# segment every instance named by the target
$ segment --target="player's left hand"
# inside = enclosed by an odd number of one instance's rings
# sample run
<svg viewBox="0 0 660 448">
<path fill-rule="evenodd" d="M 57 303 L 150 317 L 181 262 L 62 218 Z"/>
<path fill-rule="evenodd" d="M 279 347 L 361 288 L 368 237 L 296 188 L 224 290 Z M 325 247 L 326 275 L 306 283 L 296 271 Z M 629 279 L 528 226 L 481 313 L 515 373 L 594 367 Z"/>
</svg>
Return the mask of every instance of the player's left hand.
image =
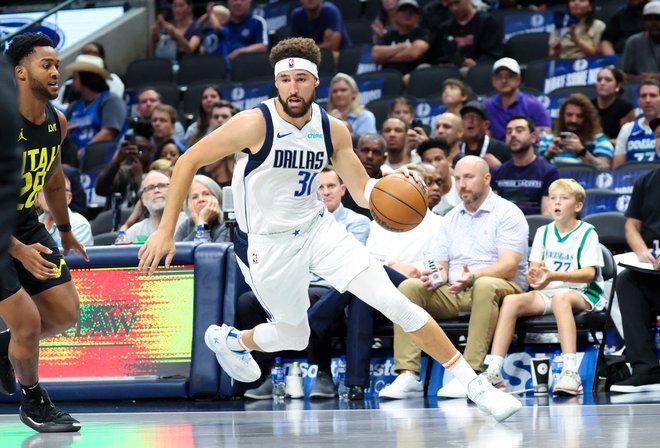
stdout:
<svg viewBox="0 0 660 448">
<path fill-rule="evenodd" d="M 384 177 L 390 175 L 397 174 L 401 174 L 407 179 L 412 177 L 415 182 L 425 191 L 427 190 L 427 186 L 424 181 L 416 171 L 409 170 L 405 167 L 401 167 L 397 169 L 397 170 L 383 174 Z"/>
<path fill-rule="evenodd" d="M 60 237 L 64 256 L 68 255 L 69 251 L 80 253 L 84 260 L 88 262 L 89 259 L 84 246 L 77 240 L 72 231 L 67 232 L 60 232 Z"/>
<path fill-rule="evenodd" d="M 467 264 L 464 264 L 462 273 L 460 278 L 449 287 L 448 291 L 451 293 L 457 294 L 463 291 L 472 285 L 472 274 L 469 269 Z"/>
</svg>

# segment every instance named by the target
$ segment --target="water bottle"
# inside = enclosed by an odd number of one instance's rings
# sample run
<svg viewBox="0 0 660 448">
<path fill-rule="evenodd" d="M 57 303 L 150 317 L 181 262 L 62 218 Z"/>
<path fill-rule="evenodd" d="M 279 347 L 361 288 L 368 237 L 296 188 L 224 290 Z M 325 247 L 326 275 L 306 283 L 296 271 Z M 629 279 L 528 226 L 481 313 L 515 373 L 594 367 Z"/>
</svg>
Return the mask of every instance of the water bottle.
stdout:
<svg viewBox="0 0 660 448">
<path fill-rule="evenodd" d="M 657 316 L 656 316 L 655 337 L 656 353 L 658 358 L 660 358 L 660 315 L 659 315 Z"/>
<path fill-rule="evenodd" d="M 284 366 L 280 357 L 276 357 L 274 365 L 271 369 L 272 385 L 272 395 L 274 400 L 283 400 L 286 394 L 285 375 L 285 371 Z"/>
<path fill-rule="evenodd" d="M 552 361 L 551 368 L 552 377 L 551 378 L 551 386 L 553 390 L 555 385 L 557 382 L 562 372 L 563 368 L 563 359 L 560 351 L 555 351 Z"/>
<path fill-rule="evenodd" d="M 203 225 L 198 225 L 196 229 L 195 237 L 194 238 L 194 242 L 195 244 L 199 244 L 209 242 L 210 238 L 210 231 Z"/>
<path fill-rule="evenodd" d="M 423 260 L 424 268 L 430 270 L 429 279 L 433 286 L 440 286 L 444 283 L 438 267 L 436 261 L 430 251 L 423 251 Z"/>
<path fill-rule="evenodd" d="M 346 359 L 345 355 L 342 355 L 339 360 L 337 365 L 338 385 L 338 395 L 340 400 L 348 400 L 348 388 L 345 383 L 346 369 Z"/>
<path fill-rule="evenodd" d="M 130 245 L 131 243 L 128 239 L 125 231 L 124 230 L 120 230 L 114 242 L 114 245 Z"/>
<path fill-rule="evenodd" d="M 286 395 L 292 399 L 303 398 L 304 396 L 304 389 L 302 371 L 298 362 L 294 362 L 288 374 L 285 379 L 286 387 Z"/>
</svg>

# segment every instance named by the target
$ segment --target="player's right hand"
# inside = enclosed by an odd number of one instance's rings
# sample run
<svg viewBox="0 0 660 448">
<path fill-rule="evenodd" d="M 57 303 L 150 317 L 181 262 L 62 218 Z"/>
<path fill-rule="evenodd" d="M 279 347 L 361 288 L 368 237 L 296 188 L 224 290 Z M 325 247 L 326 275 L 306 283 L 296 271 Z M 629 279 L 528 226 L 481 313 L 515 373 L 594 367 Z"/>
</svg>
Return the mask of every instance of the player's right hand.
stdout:
<svg viewBox="0 0 660 448">
<path fill-rule="evenodd" d="M 151 235 L 140 249 L 138 253 L 139 263 L 138 268 L 139 272 L 151 275 L 155 272 L 158 267 L 160 261 L 165 255 L 165 268 L 169 268 L 176 251 L 174 241 L 171 236 L 164 235 L 161 231 L 158 230 Z"/>
<path fill-rule="evenodd" d="M 52 250 L 45 246 L 39 243 L 36 243 L 31 245 L 23 245 L 18 251 L 16 258 L 23 264 L 24 268 L 30 272 L 33 276 L 39 280 L 46 280 L 50 278 L 55 278 L 57 275 L 56 265 L 42 257 L 42 253 L 47 254 L 51 254 Z"/>
</svg>

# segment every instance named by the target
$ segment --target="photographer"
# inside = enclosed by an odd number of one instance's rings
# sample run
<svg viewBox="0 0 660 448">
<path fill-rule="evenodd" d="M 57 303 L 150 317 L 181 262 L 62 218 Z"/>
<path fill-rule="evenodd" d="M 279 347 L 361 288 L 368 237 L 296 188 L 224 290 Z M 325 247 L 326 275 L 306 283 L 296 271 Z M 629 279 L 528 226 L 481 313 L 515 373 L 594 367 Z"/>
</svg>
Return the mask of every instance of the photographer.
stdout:
<svg viewBox="0 0 660 448">
<path fill-rule="evenodd" d="M 560 107 L 557 128 L 554 134 L 546 134 L 539 139 L 539 155 L 554 163 L 582 163 L 592 165 L 602 170 L 610 170 L 614 153 L 614 149 L 608 138 L 603 134 L 598 112 L 589 99 L 583 94 L 576 93 L 569 96 Z"/>
</svg>

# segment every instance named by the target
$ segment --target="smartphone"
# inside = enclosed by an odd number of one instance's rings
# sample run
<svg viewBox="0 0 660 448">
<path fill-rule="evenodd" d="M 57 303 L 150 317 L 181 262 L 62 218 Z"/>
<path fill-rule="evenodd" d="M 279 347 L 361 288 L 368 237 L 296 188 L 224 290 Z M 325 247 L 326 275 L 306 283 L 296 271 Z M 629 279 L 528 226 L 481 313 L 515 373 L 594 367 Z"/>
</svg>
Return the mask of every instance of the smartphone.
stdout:
<svg viewBox="0 0 660 448">
<path fill-rule="evenodd" d="M 573 133 L 569 132 L 560 132 L 560 138 L 563 139 L 568 139 L 572 138 Z"/>
<path fill-rule="evenodd" d="M 413 129 L 417 127 L 423 128 L 423 122 L 419 119 L 413 119 L 410 123 L 410 128 Z"/>
<path fill-rule="evenodd" d="M 128 142 L 129 145 L 135 145 L 136 137 L 135 132 L 133 129 L 129 129 L 125 134 L 124 136 L 124 140 Z"/>
</svg>

